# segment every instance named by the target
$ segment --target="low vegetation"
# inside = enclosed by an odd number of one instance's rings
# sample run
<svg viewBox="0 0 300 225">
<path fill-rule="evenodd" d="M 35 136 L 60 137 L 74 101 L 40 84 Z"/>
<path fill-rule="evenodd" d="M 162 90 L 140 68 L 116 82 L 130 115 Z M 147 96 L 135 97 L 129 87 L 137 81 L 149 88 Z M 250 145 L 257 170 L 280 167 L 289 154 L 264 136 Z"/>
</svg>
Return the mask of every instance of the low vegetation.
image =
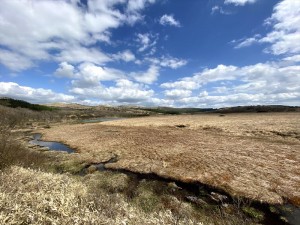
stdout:
<svg viewBox="0 0 300 225">
<path fill-rule="evenodd" d="M 1 105 L 13 108 L 25 108 L 30 109 L 36 111 L 52 111 L 56 109 L 53 107 L 49 107 L 44 105 L 34 104 L 29 103 L 25 101 L 12 99 L 10 98 L 0 98 L 0 105 Z"/>
<path fill-rule="evenodd" d="M 150 108 L 143 108 L 144 110 L 152 112 L 161 114 L 165 114 L 168 115 L 168 114 L 172 115 L 189 114 L 197 114 L 205 112 L 210 112 L 215 111 L 214 109 L 210 108 L 181 108 L 163 107 L 154 107 Z"/>
<path fill-rule="evenodd" d="M 130 187 L 130 179 L 124 175 L 109 173 L 102 174 L 98 172 L 82 177 L 76 177 L 66 174 L 56 174 L 44 172 L 38 170 L 28 169 L 16 166 L 13 166 L 0 172 L 0 224 L 117 224 L 183 224 L 196 224 L 200 225 L 205 224 L 256 224 L 255 220 L 246 218 L 243 214 L 235 209 L 223 208 L 216 207 L 203 209 L 198 208 L 167 193 L 157 193 L 158 184 L 154 182 L 142 181 L 135 187 L 134 195 L 129 198 L 126 192 Z"/>
<path fill-rule="evenodd" d="M 222 189 L 233 196 L 239 196 L 273 204 L 284 203 L 286 199 L 296 205 L 300 196 L 299 170 L 300 160 L 298 152 L 300 146 L 299 113 L 283 114 L 234 114 L 223 117 L 216 115 L 179 116 L 139 118 L 106 122 L 97 124 L 70 125 L 58 126 L 52 129 L 42 130 L 45 139 L 63 142 L 77 149 L 86 162 L 93 163 L 106 161 L 117 155 L 118 162 L 107 164 L 107 168 L 118 169 L 123 169 L 141 173 L 155 173 L 162 177 L 188 182 L 198 182 Z"/>
<path fill-rule="evenodd" d="M 13 109 L 0 106 L 0 166 L 0 170 L 13 165 L 20 165 L 27 166 L 38 167 L 43 164 L 46 160 L 46 158 L 42 156 L 37 152 L 33 151 L 28 151 L 17 139 L 21 137 L 18 132 L 13 132 L 13 130 L 23 128 L 27 126 L 30 119 L 35 120 L 38 118 L 41 118 L 41 116 L 35 118 L 36 112 L 32 112 L 26 109 Z"/>
<path fill-rule="evenodd" d="M 292 106 L 274 105 L 259 105 L 257 106 L 244 106 L 230 107 L 217 109 L 213 112 L 222 113 L 261 113 L 280 112 L 300 112 L 300 107 L 298 106 Z"/>
<path fill-rule="evenodd" d="M 117 156 L 118 162 L 105 164 L 109 168 L 130 170 L 142 173 L 155 173 L 165 177 L 170 177 L 188 182 L 193 181 L 193 168 L 200 171 L 197 165 L 207 166 L 206 161 L 198 155 L 190 155 L 196 158 L 196 162 L 185 156 L 197 152 L 212 163 L 210 169 L 214 167 L 214 161 L 223 156 L 217 146 L 206 146 L 205 141 L 210 142 L 216 138 L 215 133 L 219 136 L 218 143 L 229 139 L 235 144 L 252 145 L 245 136 L 249 135 L 256 140 L 263 139 L 259 146 L 264 148 L 264 144 L 270 144 L 270 140 L 275 140 L 276 144 L 291 150 L 298 145 L 298 118 L 295 113 L 292 120 L 288 115 L 276 117 L 278 124 L 273 124 L 266 117 L 263 124 L 258 124 L 253 131 L 246 128 L 254 122 L 247 117 L 239 120 L 239 125 L 231 125 L 230 116 L 226 115 L 226 122 L 219 123 L 224 118 L 217 115 L 200 117 L 166 117 L 142 118 L 88 125 L 80 124 L 66 125 L 66 121 L 75 121 L 69 115 L 78 115 L 77 119 L 86 112 L 88 116 L 96 109 L 63 109 L 38 111 L 27 108 L 0 106 L 0 224 L 200 224 L 258 224 L 266 219 L 263 212 L 242 201 L 224 202 L 215 199 L 212 193 L 203 191 L 193 192 L 178 187 L 175 182 L 158 179 L 145 179 L 140 175 L 110 171 L 96 171 L 90 164 L 105 161 Z M 46 138 L 65 142 L 76 148 L 79 154 L 67 154 L 49 151 L 28 145 L 29 132 L 37 132 L 42 131 Z M 235 178 L 218 167 L 220 174 L 213 174 L 214 170 L 210 170 L 210 179 L 216 183 L 206 183 L 245 197 L 244 189 L 236 190 L 234 185 L 230 186 L 232 181 L 236 182 Z M 284 150 L 278 160 L 285 160 L 289 151 L 288 160 L 297 161 L 292 151 Z M 272 180 L 273 190 L 281 197 L 282 181 Z M 293 190 L 293 183 L 288 184 L 292 186 L 285 192 L 293 194 L 296 200 L 299 192 Z M 137 110 L 125 113 L 136 116 L 146 112 Z M 208 148 L 217 148 L 214 157 L 210 158 Z M 285 124 L 285 129 L 274 129 L 280 123 Z M 98 108 L 100 114 L 109 115 L 112 109 L 103 112 Z M 202 143 L 205 151 L 199 151 L 198 143 Z M 95 150 L 95 140 L 102 143 Z M 235 154 L 234 145 L 230 145 L 231 153 Z M 248 158 L 255 155 L 264 156 L 254 151 Z M 279 171 L 274 167 L 266 171 Z M 280 173 L 290 176 L 284 169 Z M 268 127 L 263 132 L 260 126 Z M 187 171 L 184 165 L 192 166 Z M 242 176 L 237 181 L 243 183 Z M 229 170 L 234 174 L 236 168 Z M 57 122 L 64 124 L 58 127 Z M 72 133 L 77 128 L 77 134 Z M 82 136 L 77 137 L 79 131 Z M 293 173 L 293 164 L 290 168 Z M 158 150 L 164 148 L 164 152 Z M 257 188 L 263 188 L 257 184 Z"/>
</svg>

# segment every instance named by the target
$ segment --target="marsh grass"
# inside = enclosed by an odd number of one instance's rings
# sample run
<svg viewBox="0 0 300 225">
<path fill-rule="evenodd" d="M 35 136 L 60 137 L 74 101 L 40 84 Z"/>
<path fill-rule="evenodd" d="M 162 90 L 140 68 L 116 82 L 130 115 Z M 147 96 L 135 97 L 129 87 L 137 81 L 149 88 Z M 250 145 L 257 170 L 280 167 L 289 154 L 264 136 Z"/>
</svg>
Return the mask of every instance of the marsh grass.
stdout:
<svg viewBox="0 0 300 225">
<path fill-rule="evenodd" d="M 127 202 L 120 193 L 108 194 L 105 189 L 93 190 L 93 176 L 87 177 L 84 182 L 78 178 L 73 178 L 67 175 L 61 175 L 13 166 L 4 170 L 0 175 L 0 224 L 201 224 L 200 221 L 194 221 L 191 219 L 182 219 L 178 220 L 169 210 L 165 209 L 158 212 L 146 213 L 133 205 Z"/>
<path fill-rule="evenodd" d="M 114 155 L 119 155 L 119 161 L 106 165 L 111 169 L 128 170 L 134 172 L 148 174 L 152 173 L 162 177 L 180 181 L 187 183 L 198 182 L 221 189 L 233 196 L 246 198 L 271 204 L 283 204 L 287 200 L 299 205 L 300 188 L 298 180 L 300 159 L 297 153 L 300 143 L 296 136 L 300 133 L 299 127 L 300 113 L 273 113 L 269 114 L 231 114 L 221 118 L 217 115 L 193 115 L 148 117 L 106 122 L 99 124 L 90 124 L 64 125 L 41 131 L 45 139 L 59 141 L 73 147 L 86 156 L 86 161 L 89 163 L 106 161 Z M 177 124 L 184 124 L 185 128 L 177 128 Z M 278 132 L 288 134 L 288 136 L 277 135 Z M 107 131 L 116 130 L 117 135 Z"/>
<path fill-rule="evenodd" d="M 223 210 L 212 208 L 203 210 L 185 201 L 165 182 L 154 180 L 140 180 L 136 177 L 121 173 L 109 171 L 97 172 L 83 176 L 73 176 L 85 165 L 79 160 L 65 159 L 64 154 L 59 157 L 59 153 L 41 152 L 25 148 L 22 144 L 13 141 L 13 134 L 5 146 L 6 162 L 0 173 L 0 224 L 100 224 L 206 224 L 250 224 L 243 218 L 233 214 L 229 217 L 225 217 Z M 32 168 L 24 168 L 19 165 Z"/>
<path fill-rule="evenodd" d="M 134 197 L 129 200 L 124 192 L 130 186 L 130 178 L 125 174 L 110 172 L 96 172 L 83 177 L 66 174 L 55 174 L 33 169 L 28 169 L 17 166 L 13 166 L 0 171 L 0 224 L 94 224 L 130 224 L 134 225 L 143 224 L 179 224 L 186 225 L 217 224 L 256 224 L 253 220 L 247 219 L 233 210 L 229 212 L 222 208 L 218 207 L 200 209 L 192 204 L 181 200 L 165 192 L 158 193 L 160 182 L 143 180 L 138 183 Z"/>
<path fill-rule="evenodd" d="M 28 149 L 19 140 L 18 133 L 11 132 L 12 129 L 22 127 L 24 122 L 19 113 L 15 114 L 11 110 L 0 119 L 1 138 L 0 147 L 0 224 L 101 224 L 183 224 L 197 224 L 201 225 L 208 224 L 256 224 L 255 220 L 247 217 L 240 206 L 232 205 L 227 208 L 220 206 L 212 206 L 200 207 L 187 201 L 171 186 L 164 182 L 155 180 L 141 180 L 136 177 L 111 171 L 97 172 L 83 176 L 73 176 L 79 173 L 87 163 L 77 155 L 72 156 L 60 153 L 48 152 L 40 152 L 36 149 Z"/>
<path fill-rule="evenodd" d="M 127 189 L 129 185 L 130 179 L 126 174 L 119 173 L 108 171 L 104 171 L 102 172 L 97 172 L 93 174 L 86 175 L 83 180 L 86 180 L 91 183 L 89 183 L 89 187 L 93 190 L 101 190 L 111 194 L 118 193 L 124 193 L 126 189 Z"/>
</svg>

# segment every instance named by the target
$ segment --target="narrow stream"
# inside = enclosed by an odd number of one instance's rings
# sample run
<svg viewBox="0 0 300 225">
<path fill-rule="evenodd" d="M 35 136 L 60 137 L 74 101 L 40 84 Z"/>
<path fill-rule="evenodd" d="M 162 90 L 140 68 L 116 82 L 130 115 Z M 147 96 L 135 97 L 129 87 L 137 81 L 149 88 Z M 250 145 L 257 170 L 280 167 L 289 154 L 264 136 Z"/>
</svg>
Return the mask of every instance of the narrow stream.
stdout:
<svg viewBox="0 0 300 225">
<path fill-rule="evenodd" d="M 102 117 L 98 117 L 100 118 L 96 118 L 81 120 L 80 123 L 95 123 L 102 122 L 111 121 L 124 119 L 126 118 L 119 118 L 115 117 L 114 119 L 114 117 L 110 118 Z"/>
<path fill-rule="evenodd" d="M 214 205 L 221 205 L 225 202 L 220 202 L 212 201 L 210 195 L 215 192 L 218 195 L 227 197 L 226 203 L 232 204 L 235 200 L 222 191 L 204 184 L 198 183 L 186 183 L 174 180 L 161 177 L 153 173 L 147 174 L 132 172 L 127 170 L 121 169 L 110 169 L 106 168 L 106 164 L 118 162 L 118 156 L 116 155 L 109 160 L 101 163 L 96 163 L 88 165 L 81 171 L 79 175 L 83 176 L 88 173 L 88 167 L 93 166 L 99 171 L 109 171 L 123 173 L 131 177 L 133 177 L 139 181 L 144 179 L 151 180 L 155 180 L 162 181 L 168 183 L 175 183 L 182 190 L 182 194 L 187 201 L 195 203 L 195 201 L 203 201 L 209 204 Z M 264 220 L 260 222 L 265 225 L 300 225 L 300 208 L 290 204 L 280 205 L 271 205 L 263 203 L 255 202 L 250 205 L 253 207 L 264 213 Z M 271 207 L 277 210 L 276 212 L 272 212 Z M 289 222 L 286 222 L 280 218 L 283 217 Z M 190 193 L 190 196 L 186 196 L 185 192 Z M 190 200 L 194 198 L 194 202 Z"/>
</svg>

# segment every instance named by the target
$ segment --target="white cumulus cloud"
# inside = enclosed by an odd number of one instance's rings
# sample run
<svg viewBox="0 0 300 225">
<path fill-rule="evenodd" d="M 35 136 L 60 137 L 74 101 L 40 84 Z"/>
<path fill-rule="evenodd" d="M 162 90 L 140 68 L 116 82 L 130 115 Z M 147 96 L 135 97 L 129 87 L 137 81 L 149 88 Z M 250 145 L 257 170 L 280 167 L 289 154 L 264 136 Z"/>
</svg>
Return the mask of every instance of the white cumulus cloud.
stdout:
<svg viewBox="0 0 300 225">
<path fill-rule="evenodd" d="M 77 95 L 84 98 L 96 98 L 109 104 L 142 104 L 151 101 L 151 97 L 154 95 L 154 91 L 150 89 L 146 89 L 143 85 L 136 83 L 126 79 L 120 79 L 116 81 L 115 86 L 106 87 L 106 86 L 99 84 L 98 86 L 86 88 L 75 87 L 70 90 L 73 94 Z"/>
<path fill-rule="evenodd" d="M 183 66 L 187 64 L 187 61 L 183 59 L 180 59 L 172 57 L 162 57 L 161 62 L 160 60 L 160 65 L 164 67 L 169 67 L 173 69 L 176 69 Z"/>
<path fill-rule="evenodd" d="M 235 47 L 236 48 L 248 47 L 255 43 L 266 43 L 271 45 L 264 51 L 276 55 L 282 55 L 287 54 L 291 55 L 300 53 L 300 1 L 290 0 L 283 0 L 274 7 L 272 15 L 265 21 L 265 26 L 271 26 L 272 30 L 262 37 L 257 34 L 252 37 L 244 39 L 237 41 L 232 41 L 232 43 L 237 44 Z"/>
<path fill-rule="evenodd" d="M 75 76 L 74 71 L 75 73 L 75 69 L 73 65 L 67 63 L 67 62 L 63 62 L 59 64 L 59 68 L 55 71 L 55 75 L 59 77 L 61 77 L 74 78 Z"/>
<path fill-rule="evenodd" d="M 165 26 L 169 25 L 170 26 L 180 27 L 181 25 L 179 21 L 175 19 L 173 15 L 168 15 L 166 14 L 162 16 L 159 21 L 161 25 Z"/>
<path fill-rule="evenodd" d="M 211 69 L 205 69 L 200 72 L 193 75 L 182 78 L 174 82 L 168 82 L 160 85 L 161 88 L 170 89 L 164 92 L 170 95 L 174 89 L 181 90 L 200 90 L 199 96 L 184 96 L 180 97 L 179 91 L 174 91 L 179 94 L 174 104 L 184 106 L 214 107 L 218 107 L 238 105 L 261 104 L 275 104 L 300 105 L 300 65 L 286 65 L 281 62 L 270 62 L 268 63 L 262 63 L 241 67 L 229 65 L 220 65 Z M 205 89 L 210 86 L 214 86 L 213 90 Z"/>
<path fill-rule="evenodd" d="M 247 4 L 252 4 L 256 2 L 258 0 L 225 0 L 224 4 L 233 4 L 237 6 L 243 6 Z"/>
<path fill-rule="evenodd" d="M 177 89 L 171 89 L 173 90 L 168 90 L 164 91 L 164 93 L 168 100 L 169 99 L 180 99 L 188 97 L 193 93 L 189 90 Z"/>
<path fill-rule="evenodd" d="M 227 10 L 226 11 L 223 7 L 216 5 L 212 7 L 211 11 L 211 15 L 215 15 L 213 14 L 219 13 L 225 15 L 231 15 L 232 13 L 231 11 Z"/>
<path fill-rule="evenodd" d="M 300 62 L 300 53 L 299 55 L 295 55 L 288 57 L 284 58 L 283 60 L 287 61 L 296 62 Z"/>
<path fill-rule="evenodd" d="M 28 69 L 34 66 L 34 65 L 33 61 L 32 61 L 25 56 L 19 53 L 16 53 L 8 50 L 0 49 L 0 63 L 7 67 L 8 68 L 13 71 L 20 71 Z"/>
<path fill-rule="evenodd" d="M 25 86 L 22 86 L 16 83 L 12 82 L 0 82 L 0 96 L 9 97 L 17 99 L 19 99 L 36 103 L 63 102 L 73 102 L 77 99 L 73 96 L 60 93 L 53 92 L 53 91 L 49 89 L 37 88 L 37 89 Z"/>
<path fill-rule="evenodd" d="M 200 86 L 196 81 L 190 80 L 189 82 L 188 78 L 186 78 L 184 79 L 179 81 L 171 82 L 164 83 L 160 85 L 161 88 L 172 89 L 181 89 L 194 90 L 199 88 Z"/>
<path fill-rule="evenodd" d="M 73 63 L 90 62 L 98 64 L 102 64 L 112 59 L 100 49 L 91 46 L 104 42 L 110 44 L 110 30 L 123 26 L 129 23 L 133 24 L 142 18 L 141 11 L 148 5 L 155 2 L 151 0 L 126 1 L 122 0 L 88 0 L 86 5 L 74 0 L 62 0 L 58 1 L 48 0 L 41 0 L 37 1 L 27 0 L 18 1 L 2 0 L 0 10 L 0 44 L 3 49 L 0 48 L 2 52 L 0 62 L 2 64 L 10 69 L 18 71 L 30 68 L 41 61 L 53 61 Z"/>
<path fill-rule="evenodd" d="M 237 49 L 250 46 L 254 44 L 254 43 L 258 43 L 260 41 L 261 35 L 257 34 L 253 36 L 254 37 L 239 39 L 241 40 L 234 40 L 230 42 L 235 45 L 235 47 L 233 47 Z"/>
<path fill-rule="evenodd" d="M 129 50 L 126 50 L 122 52 L 118 52 L 117 54 L 113 55 L 113 58 L 117 60 L 122 60 L 126 62 L 134 61 L 136 59 L 134 54 Z"/>
<path fill-rule="evenodd" d="M 300 1 L 290 0 L 283 0 L 275 6 L 272 16 L 268 18 L 267 23 L 272 25 L 273 30 L 260 40 L 261 42 L 270 43 L 271 45 L 268 51 L 276 55 L 287 54 L 293 54 L 300 53 Z"/>
<path fill-rule="evenodd" d="M 58 54 L 54 56 L 54 59 L 60 62 L 77 63 L 88 62 L 97 64 L 102 65 L 108 62 L 113 60 L 107 55 L 96 48 L 89 48 L 77 45 L 74 46 L 69 46 L 64 49 Z"/>
<path fill-rule="evenodd" d="M 137 34 L 137 38 L 136 40 L 139 44 L 138 52 L 144 52 L 145 50 L 155 46 L 157 43 L 157 36 L 150 33 L 146 33 L 142 34 L 143 33 L 139 33 Z"/>
<path fill-rule="evenodd" d="M 150 57 L 145 58 L 147 59 L 145 60 L 148 61 L 158 66 L 170 68 L 175 69 L 179 68 L 186 65 L 188 62 L 187 60 L 183 59 L 175 58 L 177 57 L 165 56 L 164 55 L 158 58 Z"/>
<path fill-rule="evenodd" d="M 69 64 L 66 62 L 62 62 L 59 66 L 59 68 L 55 71 L 55 75 L 58 77 L 66 77 L 72 79 L 71 83 L 73 87 L 83 87 L 87 88 L 90 87 L 98 86 L 101 81 L 110 81 L 120 79 L 125 77 L 124 73 L 122 71 L 112 68 L 101 66 L 96 65 L 92 63 L 83 63 L 75 67 L 73 65 Z"/>
<path fill-rule="evenodd" d="M 155 0 L 128 0 L 128 2 L 126 10 L 127 13 L 126 18 L 126 22 L 132 25 L 138 21 L 142 20 L 144 18 L 141 14 L 140 12 L 144 9 L 147 5 L 155 3 Z M 124 0 L 123 2 L 125 2 Z"/>
<path fill-rule="evenodd" d="M 151 84 L 156 81 L 159 75 L 159 67 L 155 65 L 151 65 L 147 71 L 143 72 L 134 72 L 130 73 L 130 76 L 137 81 L 143 83 L 147 84 Z"/>
</svg>

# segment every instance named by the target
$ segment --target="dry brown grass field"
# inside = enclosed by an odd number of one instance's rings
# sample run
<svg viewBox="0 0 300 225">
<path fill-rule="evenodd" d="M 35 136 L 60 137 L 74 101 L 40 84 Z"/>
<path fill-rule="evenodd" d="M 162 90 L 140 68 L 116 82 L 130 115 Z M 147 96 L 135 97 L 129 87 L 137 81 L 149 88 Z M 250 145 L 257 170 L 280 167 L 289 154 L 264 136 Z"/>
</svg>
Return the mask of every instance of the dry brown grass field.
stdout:
<svg viewBox="0 0 300 225">
<path fill-rule="evenodd" d="M 59 141 L 69 145 L 80 153 L 75 155 L 88 163 L 105 162 L 116 155 L 118 162 L 106 164 L 108 168 L 128 170 L 141 173 L 154 173 L 166 178 L 170 178 L 186 182 L 200 182 L 221 189 L 234 196 L 240 196 L 268 203 L 282 203 L 286 200 L 296 205 L 300 205 L 300 113 L 254 113 L 252 114 L 227 114 L 223 117 L 216 114 L 165 116 L 137 118 L 90 124 L 62 125 L 48 129 L 42 130 L 44 140 Z"/>
<path fill-rule="evenodd" d="M 122 188 L 126 188 L 126 176 L 119 175 L 97 174 L 88 175 L 83 178 L 75 178 L 65 174 L 61 175 L 13 166 L 0 172 L 0 225 L 15 224 L 59 224 L 63 225 L 76 224 L 88 224 L 92 225 L 109 224 L 119 225 L 128 224 L 132 225 L 147 224 L 160 224 L 203 225 L 203 223 L 193 220 L 190 215 L 193 210 L 191 205 L 170 199 L 180 210 L 180 217 L 176 215 L 169 210 L 161 207 L 159 211 L 155 211 L 145 212 L 134 204 L 130 204 L 120 192 Z M 152 195 L 136 196 L 137 201 L 146 203 L 145 198 L 151 199 Z M 227 218 L 223 218 L 222 224 L 240 224 L 237 222 L 233 223 L 234 219 Z M 200 218 L 207 224 L 212 224 L 209 219 L 204 215 Z M 110 193 L 103 188 L 104 184 L 107 190 L 109 187 Z M 250 222 L 243 222 L 243 224 L 255 224 Z M 216 214 L 215 219 L 222 220 Z M 143 186 L 139 186 L 140 191 L 143 190 Z"/>
</svg>

